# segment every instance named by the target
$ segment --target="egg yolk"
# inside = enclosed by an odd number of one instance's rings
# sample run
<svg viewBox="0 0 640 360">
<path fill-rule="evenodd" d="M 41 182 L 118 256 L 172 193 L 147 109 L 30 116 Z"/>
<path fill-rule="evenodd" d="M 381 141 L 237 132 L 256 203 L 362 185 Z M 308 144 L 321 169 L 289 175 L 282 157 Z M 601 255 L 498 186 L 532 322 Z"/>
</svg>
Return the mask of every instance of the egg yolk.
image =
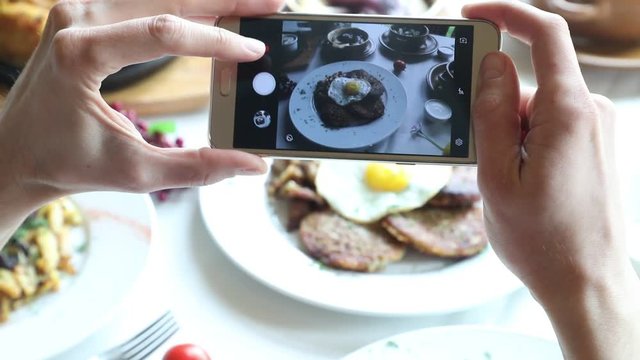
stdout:
<svg viewBox="0 0 640 360">
<path fill-rule="evenodd" d="M 407 188 L 409 184 L 409 177 L 407 173 L 403 168 L 396 164 L 372 163 L 366 167 L 365 174 L 365 181 L 369 188 L 375 191 L 386 192 L 400 192 Z"/>
<path fill-rule="evenodd" d="M 350 81 L 345 84 L 345 85 L 343 89 L 344 94 L 351 96 L 357 95 L 361 92 L 360 85 L 357 81 Z"/>
</svg>

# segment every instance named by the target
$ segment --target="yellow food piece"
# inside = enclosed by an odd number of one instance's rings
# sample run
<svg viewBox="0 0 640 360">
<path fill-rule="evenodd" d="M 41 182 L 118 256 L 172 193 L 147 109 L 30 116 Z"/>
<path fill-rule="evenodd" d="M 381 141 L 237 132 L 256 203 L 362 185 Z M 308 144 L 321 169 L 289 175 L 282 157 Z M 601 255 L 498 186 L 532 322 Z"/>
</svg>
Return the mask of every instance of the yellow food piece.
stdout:
<svg viewBox="0 0 640 360">
<path fill-rule="evenodd" d="M 18 67 L 23 67 L 26 63 L 39 42 L 46 23 L 49 11 L 55 2 L 54 0 L 32 1 L 0 0 L 0 61 L 5 62 Z"/>
<path fill-rule="evenodd" d="M 40 250 L 41 256 L 37 264 L 39 270 L 45 273 L 50 273 L 57 269 L 60 259 L 60 255 L 58 251 L 58 246 L 57 239 L 51 229 L 43 228 L 38 228 L 36 234 L 36 243 Z"/>
<path fill-rule="evenodd" d="M 353 96 L 359 94 L 361 90 L 359 83 L 356 81 L 350 81 L 345 84 L 344 89 L 344 93 L 349 96 Z"/>
<path fill-rule="evenodd" d="M 443 151 L 443 156 L 450 156 L 451 152 L 451 143 L 448 143 L 445 147 Z"/>
<path fill-rule="evenodd" d="M 22 295 L 22 291 L 20 286 L 18 282 L 14 277 L 11 271 L 4 269 L 0 269 L 0 295 L 4 295 L 10 299 L 18 299 Z"/>
<path fill-rule="evenodd" d="M 408 187 L 410 182 L 410 179 L 406 171 L 400 166 L 396 164 L 372 163 L 367 166 L 365 173 L 365 181 L 369 188 L 375 191 L 386 192 L 398 192 L 402 191 Z"/>
</svg>

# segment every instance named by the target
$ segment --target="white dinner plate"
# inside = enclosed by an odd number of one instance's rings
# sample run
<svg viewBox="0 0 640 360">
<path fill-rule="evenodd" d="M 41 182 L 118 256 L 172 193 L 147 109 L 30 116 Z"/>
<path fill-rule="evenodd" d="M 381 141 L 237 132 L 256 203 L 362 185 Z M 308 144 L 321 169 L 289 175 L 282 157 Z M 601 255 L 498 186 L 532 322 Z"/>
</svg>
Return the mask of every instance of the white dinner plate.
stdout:
<svg viewBox="0 0 640 360">
<path fill-rule="evenodd" d="M 289 111 L 292 122 L 298 131 L 309 140 L 320 145 L 336 149 L 359 149 L 374 145 L 392 135 L 402 124 L 407 105 L 407 94 L 400 80 L 388 70 L 370 63 L 359 61 L 342 61 L 323 66 L 309 73 L 298 83 L 291 96 L 289 104 Z M 318 82 L 340 71 L 347 72 L 355 70 L 364 70 L 384 84 L 385 92 L 383 99 L 385 106 L 384 116 L 367 124 L 334 129 L 325 127 L 316 110 L 313 99 L 313 95 Z"/>
<path fill-rule="evenodd" d="M 144 267 L 155 235 L 156 223 L 155 211 L 149 196 L 104 192 L 83 194 L 72 196 L 85 218 L 85 226 L 71 231 L 74 242 L 86 242 L 86 248 L 74 256 L 78 262 L 78 274 L 64 278 L 60 291 L 45 295 L 13 313 L 7 322 L 0 325 L 0 357 L 8 359 L 42 359 L 56 355 L 76 345 L 101 327 L 110 317 L 133 287 Z"/>
<path fill-rule="evenodd" d="M 214 240 L 229 258 L 253 277 L 276 290 L 297 299 L 326 308 L 353 313 L 396 316 L 404 315 L 448 313 L 483 304 L 506 295 L 523 286 L 504 266 L 490 248 L 475 257 L 457 262 L 431 259 L 419 254 L 411 253 L 400 262 L 391 264 L 383 272 L 370 274 L 335 270 L 322 265 L 304 253 L 299 244 L 297 233 L 288 233 L 281 222 L 278 213 L 281 209 L 275 209 L 266 192 L 266 175 L 255 177 L 238 177 L 200 189 L 199 198 L 203 219 Z"/>
<path fill-rule="evenodd" d="M 640 276 L 640 163 L 637 158 L 636 144 L 637 142 L 637 134 L 640 129 L 640 122 L 638 121 L 637 115 L 640 110 L 640 101 L 630 98 L 629 100 L 617 102 L 618 119 L 616 122 L 616 153 L 622 199 L 624 210 L 629 253 L 637 272 Z"/>
<path fill-rule="evenodd" d="M 446 360 L 559 360 L 563 359 L 562 354 L 557 342 L 547 339 L 496 328 L 476 326 L 431 327 L 394 336 L 375 342 L 356 351 L 346 356 L 342 360 L 407 360 L 411 359 Z"/>
</svg>

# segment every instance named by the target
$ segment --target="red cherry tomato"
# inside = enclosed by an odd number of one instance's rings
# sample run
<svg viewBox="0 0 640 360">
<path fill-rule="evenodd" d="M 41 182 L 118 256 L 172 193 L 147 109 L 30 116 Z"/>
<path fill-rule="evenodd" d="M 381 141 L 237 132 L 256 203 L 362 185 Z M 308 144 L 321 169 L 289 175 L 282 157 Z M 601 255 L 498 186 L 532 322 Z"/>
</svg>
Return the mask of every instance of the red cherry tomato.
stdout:
<svg viewBox="0 0 640 360">
<path fill-rule="evenodd" d="M 181 344 L 175 346 L 168 350 L 166 354 L 164 355 L 163 360 L 212 360 L 207 353 L 202 347 L 192 344 Z"/>
</svg>

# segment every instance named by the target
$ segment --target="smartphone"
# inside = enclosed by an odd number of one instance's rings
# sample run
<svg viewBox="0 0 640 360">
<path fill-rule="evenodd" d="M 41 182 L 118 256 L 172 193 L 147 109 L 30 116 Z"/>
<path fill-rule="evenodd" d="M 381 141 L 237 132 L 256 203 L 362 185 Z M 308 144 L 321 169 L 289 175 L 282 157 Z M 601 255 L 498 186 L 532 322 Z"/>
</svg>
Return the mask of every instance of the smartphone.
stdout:
<svg viewBox="0 0 640 360">
<path fill-rule="evenodd" d="M 494 24 L 485 21 L 453 19 L 396 18 L 385 16 L 353 15 L 317 15 L 293 13 L 285 13 L 267 17 L 221 18 L 218 23 L 220 27 L 264 42 L 268 48 L 264 56 L 256 62 L 238 64 L 214 60 L 210 120 L 210 143 L 213 148 L 237 149 L 269 157 L 317 159 L 325 158 L 420 163 L 476 164 L 476 154 L 470 114 L 480 62 L 488 52 L 499 50 L 501 45 L 500 31 Z"/>
</svg>

